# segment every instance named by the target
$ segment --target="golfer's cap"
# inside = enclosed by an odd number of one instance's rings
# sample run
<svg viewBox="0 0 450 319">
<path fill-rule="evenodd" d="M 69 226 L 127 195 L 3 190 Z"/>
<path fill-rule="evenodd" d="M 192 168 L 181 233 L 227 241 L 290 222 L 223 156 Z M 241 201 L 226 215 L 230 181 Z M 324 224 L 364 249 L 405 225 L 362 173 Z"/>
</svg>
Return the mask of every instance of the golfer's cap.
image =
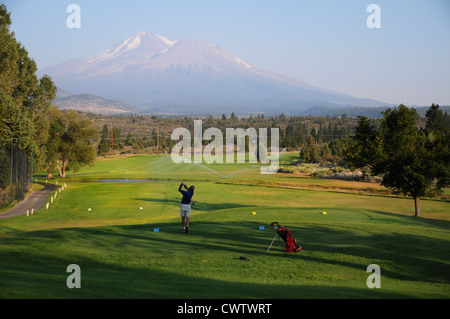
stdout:
<svg viewBox="0 0 450 319">
<path fill-rule="evenodd" d="M 194 190 L 195 188 L 194 184 L 193 186 L 192 184 L 189 188 L 189 189 Z"/>
</svg>

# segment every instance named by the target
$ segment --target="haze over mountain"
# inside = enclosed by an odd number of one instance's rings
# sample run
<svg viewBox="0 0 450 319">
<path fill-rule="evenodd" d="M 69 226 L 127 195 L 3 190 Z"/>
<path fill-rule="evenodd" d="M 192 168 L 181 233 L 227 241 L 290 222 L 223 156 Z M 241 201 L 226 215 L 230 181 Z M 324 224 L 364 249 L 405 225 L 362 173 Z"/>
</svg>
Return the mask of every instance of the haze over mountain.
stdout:
<svg viewBox="0 0 450 319">
<path fill-rule="evenodd" d="M 70 60 L 58 65 L 41 70 L 39 73 L 50 75 L 59 88 L 78 94 L 93 94 L 108 99 L 123 102 L 132 106 L 139 111 L 144 112 L 171 114 L 218 114 L 235 112 L 236 114 L 275 113 L 299 113 L 303 110 L 317 106 L 333 108 L 354 107 L 376 107 L 388 104 L 368 99 L 357 98 L 344 94 L 312 86 L 290 77 L 265 71 L 252 66 L 227 52 L 219 46 L 194 39 L 184 39 L 177 41 L 172 41 L 164 37 L 142 31 L 104 51 L 85 59 Z"/>
</svg>

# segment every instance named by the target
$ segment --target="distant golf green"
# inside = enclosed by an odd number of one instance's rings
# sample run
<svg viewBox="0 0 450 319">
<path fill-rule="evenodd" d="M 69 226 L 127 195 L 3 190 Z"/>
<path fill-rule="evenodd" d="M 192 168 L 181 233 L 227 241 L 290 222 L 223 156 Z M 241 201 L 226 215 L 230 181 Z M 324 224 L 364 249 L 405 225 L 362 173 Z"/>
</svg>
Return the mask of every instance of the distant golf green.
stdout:
<svg viewBox="0 0 450 319">
<path fill-rule="evenodd" d="M 140 155 L 96 161 L 93 166 L 69 175 L 67 180 L 58 180 L 59 185 L 66 183 L 67 188 L 61 192 L 47 210 L 43 207 L 32 215 L 0 220 L 0 298 L 297 298 L 450 298 L 450 202 L 441 200 L 422 200 L 422 218 L 414 218 L 413 199 L 388 195 L 381 185 L 284 174 L 261 175 L 257 164 L 174 164 L 168 155 L 149 156 Z M 180 181 L 196 186 L 189 235 L 182 232 L 179 214 L 180 195 L 177 191 Z M 299 253 L 286 254 L 284 242 L 277 238 L 270 250 L 266 251 L 275 235 L 269 224 L 275 221 L 287 226 L 303 248 Z M 69 275 L 65 268 L 75 263 L 81 268 L 81 288 L 68 289 L 66 282 Z M 365 271 L 373 263 L 381 268 L 381 288 L 367 288 L 366 281 L 371 273 Z M 37 179 L 46 180 L 44 174 Z"/>
</svg>

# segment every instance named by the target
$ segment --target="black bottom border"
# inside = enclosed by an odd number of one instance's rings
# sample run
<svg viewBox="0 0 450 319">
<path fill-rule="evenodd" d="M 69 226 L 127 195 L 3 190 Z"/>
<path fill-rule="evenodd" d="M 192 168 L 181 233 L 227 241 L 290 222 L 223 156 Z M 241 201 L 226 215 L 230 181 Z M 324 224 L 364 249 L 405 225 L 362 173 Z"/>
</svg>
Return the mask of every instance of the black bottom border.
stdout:
<svg viewBox="0 0 450 319">
<path fill-rule="evenodd" d="M 280 318 L 280 315 L 292 315 L 296 317 L 307 315 L 320 316 L 329 315 L 334 317 L 339 314 L 355 316 L 355 317 L 395 315 L 397 313 L 403 317 L 407 315 L 417 315 L 418 311 L 432 308 L 434 313 L 448 308 L 448 299 L 313 299 L 180 299 L 67 299 L 0 299 L 0 306 L 3 311 L 13 310 L 16 315 L 22 315 L 44 313 L 51 317 L 62 313 L 68 315 L 84 315 L 105 317 L 105 315 L 124 315 L 128 317 L 134 314 L 143 314 L 147 316 L 159 318 L 163 315 L 172 318 L 268 318 Z"/>
</svg>

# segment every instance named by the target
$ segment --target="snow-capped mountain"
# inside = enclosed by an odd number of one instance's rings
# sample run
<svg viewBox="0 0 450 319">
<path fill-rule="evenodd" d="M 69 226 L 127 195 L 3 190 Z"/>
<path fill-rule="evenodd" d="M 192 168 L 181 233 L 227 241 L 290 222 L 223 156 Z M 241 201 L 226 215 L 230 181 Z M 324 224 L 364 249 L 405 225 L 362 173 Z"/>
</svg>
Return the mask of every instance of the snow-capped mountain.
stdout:
<svg viewBox="0 0 450 319">
<path fill-rule="evenodd" d="M 144 112 L 206 114 L 218 114 L 234 112 L 238 114 L 265 113 L 298 113 L 303 109 L 316 106 L 339 107 L 366 106 L 380 106 L 384 103 L 371 100 L 358 98 L 308 85 L 294 78 L 261 70 L 234 56 L 215 44 L 210 44 L 200 40 L 186 39 L 175 41 L 147 32 L 139 32 L 132 37 L 120 42 L 108 49 L 85 59 L 73 60 L 39 71 L 51 76 L 58 87 L 76 94 L 90 93 L 109 99 L 125 102 Z"/>
</svg>

